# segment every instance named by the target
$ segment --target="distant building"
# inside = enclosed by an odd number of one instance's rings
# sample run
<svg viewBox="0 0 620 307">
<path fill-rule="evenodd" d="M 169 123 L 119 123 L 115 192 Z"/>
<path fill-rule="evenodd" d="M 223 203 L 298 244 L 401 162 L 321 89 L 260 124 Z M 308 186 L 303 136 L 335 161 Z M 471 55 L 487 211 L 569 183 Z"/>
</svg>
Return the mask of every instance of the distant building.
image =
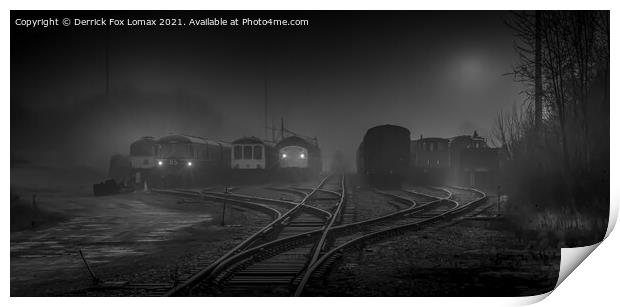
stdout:
<svg viewBox="0 0 620 307">
<path fill-rule="evenodd" d="M 500 169 L 499 149 L 489 147 L 485 138 L 480 137 L 475 130 L 472 135 L 463 135 L 450 138 L 425 138 L 421 136 L 416 140 L 411 141 L 411 160 L 412 175 L 415 181 L 427 184 L 452 184 L 468 186 L 492 185 Z"/>
<path fill-rule="evenodd" d="M 410 162 L 416 176 L 419 181 L 434 183 L 440 183 L 445 181 L 450 169 L 449 139 L 441 138 L 423 138 L 421 135 L 419 139 L 411 141 L 411 155 Z"/>
<path fill-rule="evenodd" d="M 488 185 L 492 184 L 499 170 L 499 164 L 498 149 L 489 147 L 485 138 L 480 137 L 475 130 L 473 135 L 463 135 L 455 137 L 450 140 L 450 158 L 452 178 L 457 184 L 471 186 L 475 186 Z"/>
</svg>

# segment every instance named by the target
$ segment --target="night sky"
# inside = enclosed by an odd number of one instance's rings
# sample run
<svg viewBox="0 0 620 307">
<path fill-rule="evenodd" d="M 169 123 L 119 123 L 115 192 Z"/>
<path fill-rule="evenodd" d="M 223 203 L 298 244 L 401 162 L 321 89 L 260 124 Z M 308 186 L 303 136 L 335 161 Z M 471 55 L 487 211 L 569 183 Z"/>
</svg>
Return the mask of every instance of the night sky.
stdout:
<svg viewBox="0 0 620 307">
<path fill-rule="evenodd" d="M 189 18 L 194 17 L 309 19 L 309 26 L 289 27 L 121 27 L 56 27 L 28 29 L 11 24 L 11 157 L 42 164 L 59 163 L 107 169 L 110 155 L 129 152 L 129 142 L 146 135 L 158 137 L 170 133 L 183 133 L 230 141 L 242 136 L 264 136 L 265 77 L 267 81 L 268 116 L 279 125 L 279 117 L 284 117 L 287 128 L 305 135 L 318 137 L 326 165 L 334 152 L 339 149 L 351 160 L 366 129 L 379 124 L 398 124 L 410 129 L 413 137 L 426 136 L 448 137 L 477 131 L 487 137 L 497 113 L 522 102 L 521 86 L 505 75 L 517 60 L 512 32 L 504 23 L 511 13 L 507 12 L 201 12 L 107 13 L 11 12 L 11 18 L 76 17 L 136 18 L 149 17 Z M 110 97 L 106 100 L 106 44 L 109 50 Z"/>
</svg>

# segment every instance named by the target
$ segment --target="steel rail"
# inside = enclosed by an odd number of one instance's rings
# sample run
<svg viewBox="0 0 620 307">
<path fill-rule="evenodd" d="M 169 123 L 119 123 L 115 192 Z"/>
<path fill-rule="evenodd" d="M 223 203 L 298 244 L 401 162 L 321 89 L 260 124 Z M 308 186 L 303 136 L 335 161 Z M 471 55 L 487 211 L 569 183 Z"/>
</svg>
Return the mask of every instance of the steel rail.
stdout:
<svg viewBox="0 0 620 307">
<path fill-rule="evenodd" d="M 253 200 L 259 202 L 267 203 L 271 203 L 279 205 L 288 205 L 293 207 L 298 206 L 300 202 L 287 201 L 283 200 L 266 198 L 262 197 L 254 196 L 243 194 L 232 193 L 216 192 L 211 192 L 207 191 L 205 192 L 201 192 L 201 195 L 214 195 L 225 198 L 230 199 Z M 324 215 L 327 220 L 330 216 L 331 218 L 331 213 L 325 210 L 316 207 L 308 206 L 304 204 L 305 208 L 311 211 L 315 211 L 320 214 Z"/>
<path fill-rule="evenodd" d="M 295 194 L 302 197 L 302 198 L 307 196 L 308 194 L 307 192 L 298 190 L 292 188 L 278 187 L 268 186 L 270 187 L 266 187 L 265 189 L 282 192 L 293 194 Z"/>
<path fill-rule="evenodd" d="M 436 200 L 441 200 L 446 198 L 434 196 L 429 194 L 421 193 L 423 192 L 416 191 L 409 189 L 405 189 L 404 192 L 409 194 L 422 196 L 422 197 L 431 199 Z"/>
<path fill-rule="evenodd" d="M 248 265 L 248 261 L 256 261 L 262 259 L 259 255 L 266 256 L 264 255 L 270 256 L 274 253 L 282 252 L 283 248 L 287 250 L 303 244 L 309 243 L 322 230 L 319 229 L 283 238 L 268 242 L 262 244 L 243 251 L 224 260 L 212 269 L 211 273 L 204 279 L 211 279 L 216 282 L 223 279 L 232 274 L 233 271 L 243 265 Z M 308 195 L 300 204 L 305 209 L 314 208 L 305 204 L 328 180 L 332 176 L 328 176 L 310 193 Z M 218 278 L 220 274 L 224 272 L 224 276 Z M 272 229 L 267 229 L 266 232 L 270 231 Z"/>
<path fill-rule="evenodd" d="M 306 197 L 295 206 L 285 213 L 277 218 L 266 226 L 243 241 L 206 268 L 200 271 L 176 287 L 165 293 L 164 296 L 176 296 L 182 291 L 189 291 L 206 277 L 211 275 L 215 272 L 231 259 L 236 254 L 242 253 L 243 249 L 245 248 L 257 239 L 257 238 L 274 229 L 274 226 L 283 221 L 302 208 L 308 207 L 304 203 L 315 193 L 309 193 Z M 327 175 L 318 185 L 319 188 L 331 177 Z M 332 214 L 328 214 L 330 218 Z"/>
<path fill-rule="evenodd" d="M 158 193 L 171 195 L 192 197 L 210 200 L 223 201 L 227 201 L 240 206 L 249 206 L 256 207 L 255 210 L 266 211 L 273 214 L 273 219 L 278 219 L 282 215 L 281 212 L 273 208 L 260 203 L 249 201 L 248 200 L 232 199 L 214 196 L 204 196 L 193 192 L 173 190 L 158 189 L 154 189 L 151 191 Z"/>
<path fill-rule="evenodd" d="M 337 219 L 340 215 L 342 208 L 346 202 L 346 192 L 345 177 L 343 174 L 340 185 L 341 189 L 340 198 L 338 202 L 337 207 L 334 213 L 327 224 L 323 229 L 321 237 L 318 242 L 315 246 L 310 260 L 305 267 L 310 268 L 316 262 L 324 248 L 329 232 Z M 307 268 L 301 280 L 300 284 L 305 284 L 309 277 Z M 297 292 L 301 289 L 298 286 L 294 295 L 297 296 Z"/>
<path fill-rule="evenodd" d="M 423 210 L 441 201 L 442 200 L 438 199 L 433 201 L 425 203 L 421 205 L 417 204 L 411 206 L 411 207 L 388 214 L 370 219 L 365 220 L 352 223 L 335 226 L 333 229 L 336 231 L 346 231 L 356 227 L 363 227 L 388 219 L 397 217 L 400 215 L 405 215 L 418 212 Z M 384 192 L 379 193 L 386 193 L 387 196 L 398 197 L 398 196 Z"/>
<path fill-rule="evenodd" d="M 331 194 L 339 198 L 342 196 L 341 193 L 334 191 L 326 189 L 320 189 L 317 191 L 327 193 L 327 194 Z M 312 190 L 312 188 L 298 187 L 291 187 L 290 189 L 301 191 L 308 191 Z"/>
<path fill-rule="evenodd" d="M 435 216 L 412 223 L 404 225 L 401 225 L 378 231 L 367 234 L 349 241 L 339 246 L 332 249 L 315 262 L 306 272 L 306 274 L 311 275 L 328 259 L 334 255 L 335 253 L 351 246 L 357 243 L 378 237 L 381 235 L 406 229 L 412 227 L 418 227 L 424 224 L 426 224 L 463 211 L 471 206 L 487 199 L 487 195 L 483 192 L 478 190 L 471 189 L 482 196 L 480 198 L 473 200 L 462 206 L 458 206 L 450 210 L 444 212 Z M 295 292 L 295 296 L 301 296 L 309 278 L 303 280 L 303 282 L 299 284 L 297 291 Z M 455 201 L 448 199 L 441 199 L 453 202 Z M 435 202 L 442 201 L 440 200 Z"/>
</svg>

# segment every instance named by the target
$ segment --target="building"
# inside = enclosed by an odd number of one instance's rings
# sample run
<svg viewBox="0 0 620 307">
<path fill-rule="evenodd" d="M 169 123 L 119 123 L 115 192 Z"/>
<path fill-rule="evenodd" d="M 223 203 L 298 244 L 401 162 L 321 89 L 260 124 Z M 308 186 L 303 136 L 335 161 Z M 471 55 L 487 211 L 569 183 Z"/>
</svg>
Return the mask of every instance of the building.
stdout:
<svg viewBox="0 0 620 307">
<path fill-rule="evenodd" d="M 480 137 L 475 130 L 472 135 L 463 135 L 450 138 L 425 138 L 421 135 L 419 139 L 411 141 L 411 172 L 413 181 L 419 184 L 435 184 L 439 185 L 448 184 L 464 186 L 492 186 L 495 182 L 500 170 L 500 150 L 496 148 L 490 148 L 485 138 Z"/>
<path fill-rule="evenodd" d="M 424 138 L 420 135 L 420 139 L 411 141 L 411 156 L 410 161 L 414 176 L 418 181 L 426 183 L 441 183 L 445 181 L 449 173 L 450 165 L 450 161 L 449 140 L 444 138 Z"/>
<path fill-rule="evenodd" d="M 455 137 L 450 140 L 450 152 L 451 178 L 453 182 L 459 185 L 473 186 L 492 185 L 499 171 L 499 162 L 498 149 L 489 147 L 485 138 L 480 137 L 475 130 L 473 135 L 463 135 Z"/>
</svg>

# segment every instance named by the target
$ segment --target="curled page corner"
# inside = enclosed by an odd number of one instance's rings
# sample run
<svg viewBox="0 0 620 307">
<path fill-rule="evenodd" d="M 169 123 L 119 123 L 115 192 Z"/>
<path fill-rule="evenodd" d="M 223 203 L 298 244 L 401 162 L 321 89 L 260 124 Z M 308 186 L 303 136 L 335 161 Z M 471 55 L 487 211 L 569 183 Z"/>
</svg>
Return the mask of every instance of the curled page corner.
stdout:
<svg viewBox="0 0 620 307">
<path fill-rule="evenodd" d="M 550 295 L 553 291 L 553 290 L 544 293 L 532 296 L 520 297 L 516 297 L 510 302 L 514 304 L 513 306 L 518 306 L 531 305 L 539 302 L 543 300 Z"/>
<path fill-rule="evenodd" d="M 532 302 L 524 301 L 525 304 L 532 304 L 541 301 L 553 292 L 597 247 L 608 237 L 614 228 L 618 217 L 618 206 L 614 205 L 610 205 L 609 219 L 606 233 L 604 239 L 594 245 L 570 248 L 561 248 L 561 257 L 560 268 L 557 282 L 553 290 L 540 295 L 528 297 Z"/>
<path fill-rule="evenodd" d="M 554 289 L 558 287 L 584 260 L 600 245 L 602 241 L 601 242 L 588 246 L 579 247 L 571 248 L 561 248 L 561 256 L 560 269 L 558 277 L 558 280 Z"/>
<path fill-rule="evenodd" d="M 617 204 L 615 205 L 611 204 L 610 206 L 609 217 L 608 225 L 605 237 L 603 240 L 607 238 L 614 228 L 617 221 L 618 215 L 619 206 L 617 205 L 620 201 L 615 203 Z"/>
<path fill-rule="evenodd" d="M 543 300 L 551 294 L 554 290 L 558 288 L 563 281 L 594 251 L 610 234 L 614 228 L 618 217 L 618 206 L 614 205 L 610 205 L 609 219 L 606 233 L 604 239 L 593 245 L 571 248 L 561 248 L 561 259 L 560 268 L 556 284 L 553 290 L 542 294 L 532 296 L 515 298 L 514 303 L 521 306 L 534 304 Z"/>
<path fill-rule="evenodd" d="M 601 243 L 601 242 L 588 246 L 572 248 L 561 248 L 561 257 L 560 268 L 557 281 L 554 289 L 542 294 L 532 296 L 515 298 L 513 302 L 514 304 L 519 306 L 535 304 L 547 298 L 557 288 Z"/>
</svg>

